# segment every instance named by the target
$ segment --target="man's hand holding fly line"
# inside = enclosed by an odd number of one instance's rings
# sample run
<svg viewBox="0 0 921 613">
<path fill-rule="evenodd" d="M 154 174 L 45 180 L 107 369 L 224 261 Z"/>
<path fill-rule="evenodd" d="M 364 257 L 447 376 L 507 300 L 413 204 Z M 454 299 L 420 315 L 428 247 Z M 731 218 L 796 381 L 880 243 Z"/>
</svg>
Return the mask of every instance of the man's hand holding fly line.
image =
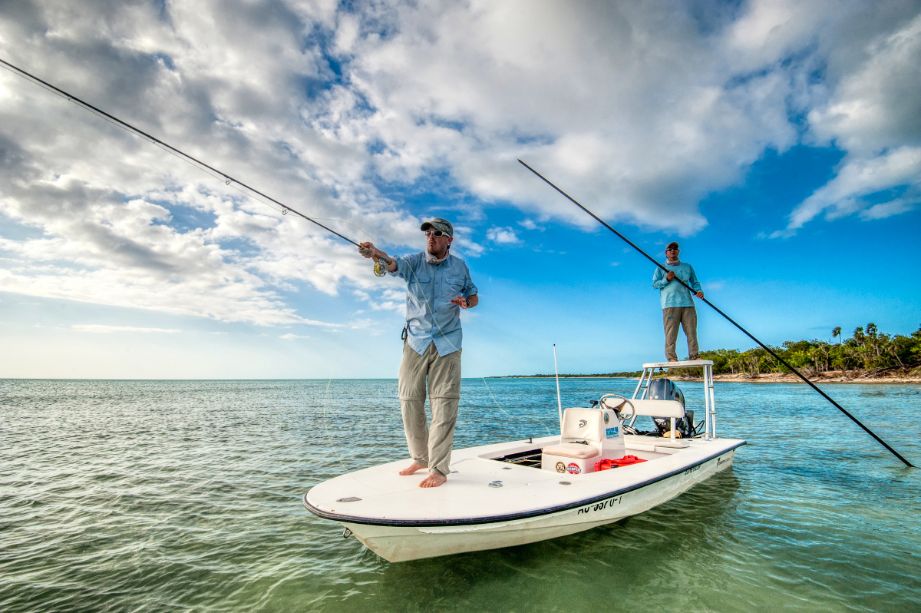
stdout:
<svg viewBox="0 0 921 613">
<path fill-rule="evenodd" d="M 381 250 L 377 248 L 370 242 L 360 242 L 358 248 L 359 254 L 366 258 L 377 260 L 382 260 L 386 266 L 388 272 L 396 272 L 396 261 Z"/>
<path fill-rule="evenodd" d="M 458 296 L 451 300 L 451 303 L 456 305 L 463 309 L 474 308 L 478 303 L 478 295 L 476 294 L 466 298 L 462 296 Z"/>
</svg>

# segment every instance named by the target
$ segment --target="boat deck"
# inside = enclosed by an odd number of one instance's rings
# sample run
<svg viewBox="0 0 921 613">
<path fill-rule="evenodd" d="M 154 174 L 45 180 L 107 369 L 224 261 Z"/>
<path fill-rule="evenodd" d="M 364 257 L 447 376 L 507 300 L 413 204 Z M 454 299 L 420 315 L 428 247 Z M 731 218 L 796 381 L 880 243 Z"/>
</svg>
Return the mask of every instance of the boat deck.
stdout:
<svg viewBox="0 0 921 613">
<path fill-rule="evenodd" d="M 315 486 L 304 497 L 305 506 L 319 516 L 345 522 L 384 525 L 444 525 L 478 523 L 541 515 L 596 502 L 689 471 L 744 444 L 741 439 L 686 440 L 677 444 L 669 439 L 634 440 L 627 436 L 627 451 L 651 461 L 599 472 L 569 475 L 539 469 L 540 448 L 560 441 L 558 435 L 533 440 L 509 442 L 457 450 L 453 454 L 452 470 L 447 485 L 424 490 L 417 485 L 425 476 L 424 471 L 412 476 L 401 476 L 397 473 L 409 462 L 405 459 L 346 474 Z M 651 439 L 655 437 L 634 437 L 638 439 Z"/>
</svg>

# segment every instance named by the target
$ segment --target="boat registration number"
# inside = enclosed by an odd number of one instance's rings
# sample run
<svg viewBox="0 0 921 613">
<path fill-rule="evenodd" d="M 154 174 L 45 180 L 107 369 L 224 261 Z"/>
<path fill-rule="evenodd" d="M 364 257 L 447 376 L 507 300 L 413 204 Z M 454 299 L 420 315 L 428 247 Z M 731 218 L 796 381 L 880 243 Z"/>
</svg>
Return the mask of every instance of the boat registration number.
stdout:
<svg viewBox="0 0 921 613">
<path fill-rule="evenodd" d="M 619 497 L 612 498 L 584 507 L 578 509 L 577 514 L 578 515 L 601 511 L 620 504 L 623 496 L 617 496 Z"/>
</svg>

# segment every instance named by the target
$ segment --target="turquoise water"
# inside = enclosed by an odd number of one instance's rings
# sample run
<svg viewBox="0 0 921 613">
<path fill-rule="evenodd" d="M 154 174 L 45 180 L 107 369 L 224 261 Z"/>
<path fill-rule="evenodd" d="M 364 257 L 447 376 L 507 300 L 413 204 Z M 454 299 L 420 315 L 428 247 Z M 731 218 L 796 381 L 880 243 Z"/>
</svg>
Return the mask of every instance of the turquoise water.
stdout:
<svg viewBox="0 0 921 613">
<path fill-rule="evenodd" d="M 390 565 L 343 535 L 339 526 L 306 513 L 299 498 L 313 484 L 338 474 L 405 455 L 394 381 L 4 381 L 0 385 L 0 611 L 36 610 L 383 611 L 595 611 L 599 610 L 728 611 L 772 610 L 871 611 L 918 611 L 921 588 L 921 469 L 909 470 L 816 394 L 802 385 L 717 384 L 718 432 L 750 441 L 737 452 L 735 467 L 649 513 L 578 535 L 522 547 Z M 464 380 L 456 447 L 552 433 L 556 427 L 555 390 L 551 379 Z M 917 465 L 921 463 L 921 386 L 827 385 L 829 393 Z M 581 407 L 604 392 L 632 393 L 633 383 L 623 380 L 562 380 L 564 404 Z M 689 405 L 699 397 L 700 385 L 684 383 Z"/>
</svg>

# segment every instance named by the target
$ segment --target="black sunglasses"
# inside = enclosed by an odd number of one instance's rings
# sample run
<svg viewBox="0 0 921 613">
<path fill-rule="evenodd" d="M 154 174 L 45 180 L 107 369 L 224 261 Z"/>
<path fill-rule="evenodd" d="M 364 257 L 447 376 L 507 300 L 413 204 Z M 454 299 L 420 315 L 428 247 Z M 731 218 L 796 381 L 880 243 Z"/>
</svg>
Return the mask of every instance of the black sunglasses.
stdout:
<svg viewBox="0 0 921 613">
<path fill-rule="evenodd" d="M 424 232 L 426 236 L 430 236 L 441 237 L 446 235 L 446 233 L 440 230 L 429 230 Z"/>
</svg>

